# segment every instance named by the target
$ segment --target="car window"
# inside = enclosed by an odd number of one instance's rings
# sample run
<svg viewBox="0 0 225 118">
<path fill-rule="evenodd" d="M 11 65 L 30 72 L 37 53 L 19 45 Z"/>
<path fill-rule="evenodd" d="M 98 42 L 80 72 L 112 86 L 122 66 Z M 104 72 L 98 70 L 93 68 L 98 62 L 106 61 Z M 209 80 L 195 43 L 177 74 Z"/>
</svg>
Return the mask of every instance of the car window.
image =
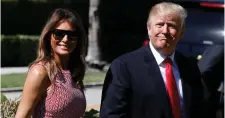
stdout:
<svg viewBox="0 0 225 118">
<path fill-rule="evenodd" d="M 218 7 L 217 7 L 213 5 L 211 7 L 205 6 L 201 6 L 200 3 L 203 2 L 211 2 L 209 3 L 210 5 L 212 1 L 212 4 L 217 3 L 215 4 L 220 4 L 224 1 L 218 0 L 170 0 L 177 3 L 183 6 L 187 11 L 188 17 L 186 18 L 185 31 L 183 36 L 180 42 L 177 47 L 178 50 L 186 55 L 191 56 L 197 57 L 197 56 L 202 54 L 207 47 L 214 44 L 217 45 L 223 45 L 224 43 L 224 8 Z"/>
</svg>

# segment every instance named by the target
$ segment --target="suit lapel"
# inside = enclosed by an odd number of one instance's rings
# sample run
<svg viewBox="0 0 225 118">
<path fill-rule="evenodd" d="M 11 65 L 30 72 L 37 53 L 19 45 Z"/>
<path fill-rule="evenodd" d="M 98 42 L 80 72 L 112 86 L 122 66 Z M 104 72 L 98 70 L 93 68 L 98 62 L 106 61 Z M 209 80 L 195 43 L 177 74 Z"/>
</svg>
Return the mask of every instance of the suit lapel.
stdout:
<svg viewBox="0 0 225 118">
<path fill-rule="evenodd" d="M 164 82 L 162 77 L 161 74 L 159 67 L 153 55 L 149 46 L 147 47 L 145 47 L 145 51 L 147 52 L 145 56 L 145 62 L 148 66 L 148 76 L 151 76 L 152 77 L 151 81 L 152 79 L 156 85 L 156 87 L 159 88 L 155 90 L 160 90 L 158 91 L 163 93 L 161 94 L 166 94 L 166 90 Z"/>
<path fill-rule="evenodd" d="M 162 112 L 166 113 L 161 115 L 172 117 L 172 113 L 171 108 L 169 101 L 169 97 L 168 96 L 166 87 L 158 65 L 153 55 L 149 46 L 146 46 L 145 49 L 146 53 L 145 54 L 145 64 L 147 64 L 148 69 L 148 73 L 147 77 L 149 78 L 148 80 L 152 83 L 153 81 L 155 85 L 154 86 L 157 91 L 158 96 L 159 100 L 158 102 L 163 102 L 164 106 L 162 107 L 164 107 L 164 111 Z"/>
<path fill-rule="evenodd" d="M 169 103 L 169 99 L 165 85 L 162 77 L 161 74 L 160 70 L 156 61 L 153 55 L 149 46 L 145 46 L 145 48 L 144 48 L 146 52 L 145 55 L 145 63 L 147 64 L 148 68 L 148 77 L 152 77 L 151 80 L 152 81 L 157 85 L 155 86 L 157 91 L 160 95 L 159 96 L 166 99 L 163 100 L 167 101 L 167 105 L 164 105 L 169 109 L 171 109 Z M 175 53 L 175 58 L 179 71 L 182 84 L 183 95 L 183 99 L 185 110 L 185 114 L 186 118 L 189 118 L 190 111 L 191 110 L 187 108 L 190 108 L 191 104 L 191 87 L 189 83 L 189 75 L 190 69 L 189 71 L 186 65 L 185 58 L 178 52 Z M 172 111 L 171 112 L 172 114 Z"/>
<path fill-rule="evenodd" d="M 188 108 L 190 108 L 191 98 L 191 88 L 188 81 L 189 79 L 190 70 L 187 69 L 189 68 L 185 68 L 189 66 L 185 66 L 186 63 L 184 58 L 183 58 L 179 52 L 176 52 L 175 55 L 175 59 L 178 66 L 179 71 L 180 75 L 181 82 L 182 82 L 183 98 L 185 110 L 186 114 L 185 114 L 187 118 L 191 117 L 187 115 L 191 113 L 190 112 Z"/>
</svg>

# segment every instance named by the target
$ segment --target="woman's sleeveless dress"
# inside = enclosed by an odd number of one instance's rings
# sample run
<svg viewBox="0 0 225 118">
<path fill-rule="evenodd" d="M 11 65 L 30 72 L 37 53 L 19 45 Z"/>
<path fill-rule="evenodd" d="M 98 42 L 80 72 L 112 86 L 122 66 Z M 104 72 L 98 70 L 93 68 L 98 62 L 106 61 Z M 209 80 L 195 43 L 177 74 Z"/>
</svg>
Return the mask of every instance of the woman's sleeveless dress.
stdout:
<svg viewBox="0 0 225 118">
<path fill-rule="evenodd" d="M 86 101 L 85 96 L 82 90 L 78 88 L 78 86 L 72 80 L 71 74 L 70 71 L 63 71 L 59 73 L 58 73 L 56 77 L 56 82 L 50 86 L 51 90 L 50 91 L 47 95 L 42 97 L 41 99 L 37 104 L 34 110 L 33 114 L 33 118 L 78 118 L 83 117 L 86 107 Z"/>
</svg>

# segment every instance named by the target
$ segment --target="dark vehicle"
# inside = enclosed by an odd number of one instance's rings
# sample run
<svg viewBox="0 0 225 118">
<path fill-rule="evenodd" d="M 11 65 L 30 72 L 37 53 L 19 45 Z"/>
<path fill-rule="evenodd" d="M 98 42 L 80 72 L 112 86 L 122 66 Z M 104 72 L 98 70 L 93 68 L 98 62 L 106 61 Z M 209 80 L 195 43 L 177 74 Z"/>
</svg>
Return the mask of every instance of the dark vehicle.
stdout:
<svg viewBox="0 0 225 118">
<path fill-rule="evenodd" d="M 210 46 L 211 45 L 224 45 L 224 1 L 222 0 L 172 0 L 172 1 L 182 5 L 183 6 L 187 9 L 188 15 L 187 19 L 186 20 L 185 32 L 183 38 L 180 42 L 178 46 L 178 50 L 187 55 L 195 57 L 202 54 L 206 47 Z"/>
<path fill-rule="evenodd" d="M 102 56 L 103 60 L 110 61 L 124 53 L 134 50 L 140 47 L 144 44 L 146 44 L 146 40 L 148 40 L 146 23 L 149 11 L 152 6 L 156 3 L 163 0 L 140 0 L 142 1 L 134 0 L 100 0 L 99 10 L 100 26 L 100 41 Z M 174 2 L 179 4 L 186 8 L 188 13 L 188 16 L 186 20 L 185 33 L 177 48 L 181 52 L 188 56 L 192 56 L 195 58 L 199 55 L 201 55 L 205 49 L 207 47 L 213 44 L 220 45 L 224 45 L 224 0 L 166 0 L 169 1 Z"/>
</svg>

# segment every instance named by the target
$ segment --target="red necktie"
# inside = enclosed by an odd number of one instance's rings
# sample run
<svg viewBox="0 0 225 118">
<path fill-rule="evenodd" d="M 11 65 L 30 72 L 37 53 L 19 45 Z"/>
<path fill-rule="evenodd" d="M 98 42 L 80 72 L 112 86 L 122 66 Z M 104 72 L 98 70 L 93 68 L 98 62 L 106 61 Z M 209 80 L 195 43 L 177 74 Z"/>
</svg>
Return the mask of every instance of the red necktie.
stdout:
<svg viewBox="0 0 225 118">
<path fill-rule="evenodd" d="M 175 79 L 173 75 L 172 64 L 172 62 L 170 58 L 166 58 L 164 61 L 166 69 L 166 85 L 168 93 L 170 100 L 172 110 L 174 118 L 179 118 L 183 117 L 181 115 L 181 109 L 179 96 L 178 91 L 176 84 Z"/>
</svg>

